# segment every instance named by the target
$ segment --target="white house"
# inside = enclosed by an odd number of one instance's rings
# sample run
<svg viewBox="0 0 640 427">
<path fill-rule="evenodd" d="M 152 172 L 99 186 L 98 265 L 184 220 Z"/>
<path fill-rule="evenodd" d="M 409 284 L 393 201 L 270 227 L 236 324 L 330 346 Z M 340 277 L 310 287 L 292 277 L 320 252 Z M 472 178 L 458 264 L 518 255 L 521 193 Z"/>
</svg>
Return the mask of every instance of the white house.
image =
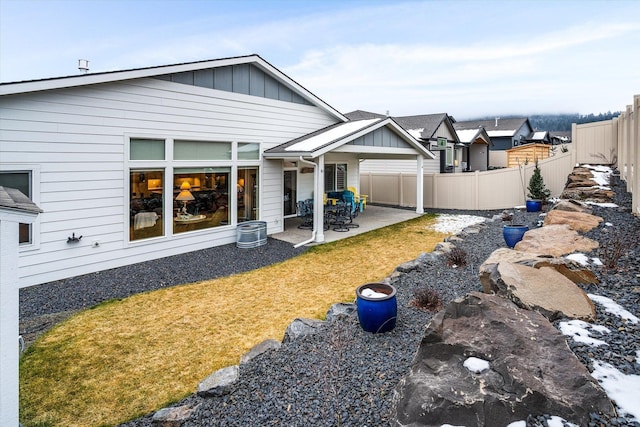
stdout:
<svg viewBox="0 0 640 427">
<path fill-rule="evenodd" d="M 461 145 L 453 126 L 451 117 L 446 113 L 431 114 L 408 116 L 392 116 L 391 118 L 426 148 L 435 153 L 433 157 L 427 158 L 424 163 L 424 173 L 445 173 L 462 172 L 464 159 Z M 385 160 L 367 160 L 361 166 L 361 173 L 414 173 L 413 164 L 405 161 L 384 159 Z M 351 120 L 378 118 L 386 118 L 386 115 L 360 110 L 344 114 Z"/>
<path fill-rule="evenodd" d="M 0 185 L 21 190 L 45 211 L 30 225 L 21 223 L 18 274 L 21 287 L 235 242 L 237 224 L 251 219 L 266 222 L 269 235 L 283 230 L 285 217 L 295 214 L 295 201 L 312 197 L 319 201 L 324 191 L 339 190 L 351 186 L 359 187 L 359 163 L 366 158 L 412 159 L 417 171 L 433 155 L 393 121 L 382 119 L 351 125 L 346 117 L 287 76 L 258 55 L 238 57 L 138 69 L 0 84 Z M 314 241 L 323 241 L 322 232 L 314 236 Z"/>
<path fill-rule="evenodd" d="M 0 421 L 2 425 L 13 426 L 18 426 L 19 404 L 19 348 L 18 344 L 19 332 L 19 301 L 18 268 L 19 228 L 21 224 L 31 224 L 42 210 L 17 189 L 0 187 Z"/>
</svg>

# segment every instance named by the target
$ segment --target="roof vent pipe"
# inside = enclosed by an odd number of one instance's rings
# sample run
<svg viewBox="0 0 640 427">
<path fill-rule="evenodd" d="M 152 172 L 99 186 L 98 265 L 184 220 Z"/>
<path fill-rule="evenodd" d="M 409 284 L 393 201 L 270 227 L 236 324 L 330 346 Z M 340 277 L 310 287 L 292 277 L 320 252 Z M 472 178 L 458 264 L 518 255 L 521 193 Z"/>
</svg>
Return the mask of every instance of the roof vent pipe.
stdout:
<svg viewBox="0 0 640 427">
<path fill-rule="evenodd" d="M 86 74 L 89 70 L 89 61 L 85 59 L 79 59 L 78 62 L 78 69 L 82 72 Z"/>
<path fill-rule="evenodd" d="M 495 120 L 495 127 L 498 127 L 498 121 L 500 118 L 501 117 L 496 117 Z"/>
</svg>

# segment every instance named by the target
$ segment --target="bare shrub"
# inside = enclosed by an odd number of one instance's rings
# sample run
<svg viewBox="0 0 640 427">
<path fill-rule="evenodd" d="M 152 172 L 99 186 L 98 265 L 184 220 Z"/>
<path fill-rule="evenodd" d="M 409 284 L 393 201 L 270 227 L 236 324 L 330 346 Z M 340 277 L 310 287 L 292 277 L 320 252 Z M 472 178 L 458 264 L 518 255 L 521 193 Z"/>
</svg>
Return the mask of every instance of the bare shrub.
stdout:
<svg viewBox="0 0 640 427">
<path fill-rule="evenodd" d="M 608 269 L 617 269 L 619 260 L 629 252 L 637 243 L 636 239 L 640 236 L 640 231 L 636 226 L 631 233 L 623 234 L 618 231 L 611 232 L 600 244 L 599 255 L 604 266 Z"/>
<path fill-rule="evenodd" d="M 467 264 L 467 253 L 461 248 L 456 247 L 446 254 L 446 264 L 451 267 L 465 267 Z"/>
<path fill-rule="evenodd" d="M 419 289 L 414 292 L 414 296 L 410 303 L 415 307 L 420 309 L 424 309 L 430 311 L 439 311 L 443 306 L 441 297 L 437 291 L 431 288 L 425 287 Z"/>
</svg>

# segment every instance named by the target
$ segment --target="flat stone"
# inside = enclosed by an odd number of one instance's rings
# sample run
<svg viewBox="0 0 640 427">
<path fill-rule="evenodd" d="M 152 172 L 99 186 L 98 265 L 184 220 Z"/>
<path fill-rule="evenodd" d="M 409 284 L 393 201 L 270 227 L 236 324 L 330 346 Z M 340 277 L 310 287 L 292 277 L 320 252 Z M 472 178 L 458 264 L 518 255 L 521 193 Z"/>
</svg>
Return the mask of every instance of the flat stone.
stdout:
<svg viewBox="0 0 640 427">
<path fill-rule="evenodd" d="M 352 316 L 357 312 L 357 308 L 355 304 L 351 303 L 336 303 L 331 306 L 327 312 L 325 319 L 327 322 L 331 322 Z"/>
<path fill-rule="evenodd" d="M 530 253 L 514 250 L 507 248 L 499 248 L 493 252 L 485 262 L 479 267 L 479 277 L 485 293 L 496 292 L 492 289 L 489 277 L 500 262 L 510 262 L 528 266 L 535 268 L 549 267 L 554 269 L 568 279 L 577 284 L 595 284 L 599 282 L 597 276 L 589 269 L 577 262 L 564 258 L 560 258 L 545 256 L 537 256 Z"/>
<path fill-rule="evenodd" d="M 192 408 L 187 405 L 164 408 L 155 413 L 152 418 L 152 424 L 159 427 L 179 427 L 191 417 L 191 415 L 198 406 Z"/>
<path fill-rule="evenodd" d="M 455 246 L 453 243 L 449 242 L 438 242 L 434 248 L 434 252 L 438 252 L 446 254 L 450 252 Z"/>
<path fill-rule="evenodd" d="M 240 361 L 240 366 L 248 362 L 254 358 L 268 351 L 277 350 L 282 346 L 281 342 L 274 339 L 268 339 L 253 347 L 246 353 L 241 356 Z"/>
<path fill-rule="evenodd" d="M 397 266 L 395 270 L 401 273 L 407 273 L 416 269 L 420 266 L 420 262 L 418 258 L 411 260 L 410 260 L 401 264 Z"/>
<path fill-rule="evenodd" d="M 530 230 L 524 235 L 522 240 L 515 245 L 514 249 L 519 251 L 526 252 L 540 256 L 545 256 L 558 257 L 576 252 L 580 252 L 587 253 L 599 247 L 598 242 L 579 235 L 575 230 L 571 230 L 567 224 L 554 224 Z"/>
<path fill-rule="evenodd" d="M 391 425 L 416 427 L 449 425 L 483 427 L 506 426 L 515 421 L 526 420 L 529 414 L 552 414 L 578 425 L 589 425 L 589 412 L 598 412 L 609 415 L 615 414 L 613 405 L 597 382 L 566 345 L 566 339 L 547 319 L 537 312 L 520 309 L 507 299 L 473 292 L 465 297 L 452 302 L 432 319 L 427 327 L 422 341 L 409 372 L 399 383 L 394 392 Z M 474 370 L 464 366 L 471 356 L 482 360 L 486 369 Z"/>
<path fill-rule="evenodd" d="M 552 210 L 558 210 L 574 212 L 581 212 L 583 213 L 592 214 L 592 210 L 591 206 L 587 204 L 577 200 L 570 199 L 568 200 L 559 200 L 552 208 Z"/>
<path fill-rule="evenodd" d="M 290 323 L 285 332 L 283 340 L 283 343 L 291 342 L 303 336 L 304 336 L 316 333 L 324 324 L 326 322 L 316 319 L 301 318 L 297 318 L 292 322 Z"/>
<path fill-rule="evenodd" d="M 221 396 L 230 393 L 234 384 L 236 383 L 239 377 L 239 367 L 236 365 L 220 369 L 207 377 L 198 385 L 197 394 L 202 397 L 213 396 Z"/>
<path fill-rule="evenodd" d="M 574 283 L 552 268 L 548 267 L 536 268 L 508 262 L 501 262 L 489 277 L 491 290 L 498 295 L 509 299 L 521 308 L 538 311 L 552 321 L 562 317 L 591 321 L 595 319 L 596 314 L 594 305 L 590 298 Z"/>
<path fill-rule="evenodd" d="M 546 216 L 544 220 L 544 225 L 563 224 L 567 224 L 573 230 L 580 232 L 587 232 L 599 226 L 600 222 L 602 222 L 604 218 L 583 212 L 559 210 L 551 210 Z"/>
</svg>

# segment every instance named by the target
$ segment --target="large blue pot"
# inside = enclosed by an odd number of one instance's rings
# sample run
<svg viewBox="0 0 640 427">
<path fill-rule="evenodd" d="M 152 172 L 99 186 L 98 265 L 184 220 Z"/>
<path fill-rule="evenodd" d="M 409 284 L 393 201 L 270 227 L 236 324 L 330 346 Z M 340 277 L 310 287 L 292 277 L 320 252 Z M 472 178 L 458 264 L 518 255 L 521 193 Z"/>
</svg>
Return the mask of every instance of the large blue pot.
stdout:
<svg viewBox="0 0 640 427">
<path fill-rule="evenodd" d="M 542 207 L 542 201 L 540 200 L 526 200 L 526 208 L 527 212 L 537 212 L 541 211 Z"/>
<path fill-rule="evenodd" d="M 528 226 L 524 225 L 503 225 L 503 236 L 506 243 L 508 247 L 512 248 L 522 239 L 525 232 L 529 230 Z"/>
<path fill-rule="evenodd" d="M 361 326 L 365 331 L 375 333 L 381 333 L 391 331 L 396 326 L 397 310 L 396 289 L 391 285 L 380 283 L 369 283 L 361 286 L 356 289 L 356 300 L 358 317 Z M 381 294 L 386 295 L 377 298 L 366 296 L 368 290 Z"/>
</svg>

